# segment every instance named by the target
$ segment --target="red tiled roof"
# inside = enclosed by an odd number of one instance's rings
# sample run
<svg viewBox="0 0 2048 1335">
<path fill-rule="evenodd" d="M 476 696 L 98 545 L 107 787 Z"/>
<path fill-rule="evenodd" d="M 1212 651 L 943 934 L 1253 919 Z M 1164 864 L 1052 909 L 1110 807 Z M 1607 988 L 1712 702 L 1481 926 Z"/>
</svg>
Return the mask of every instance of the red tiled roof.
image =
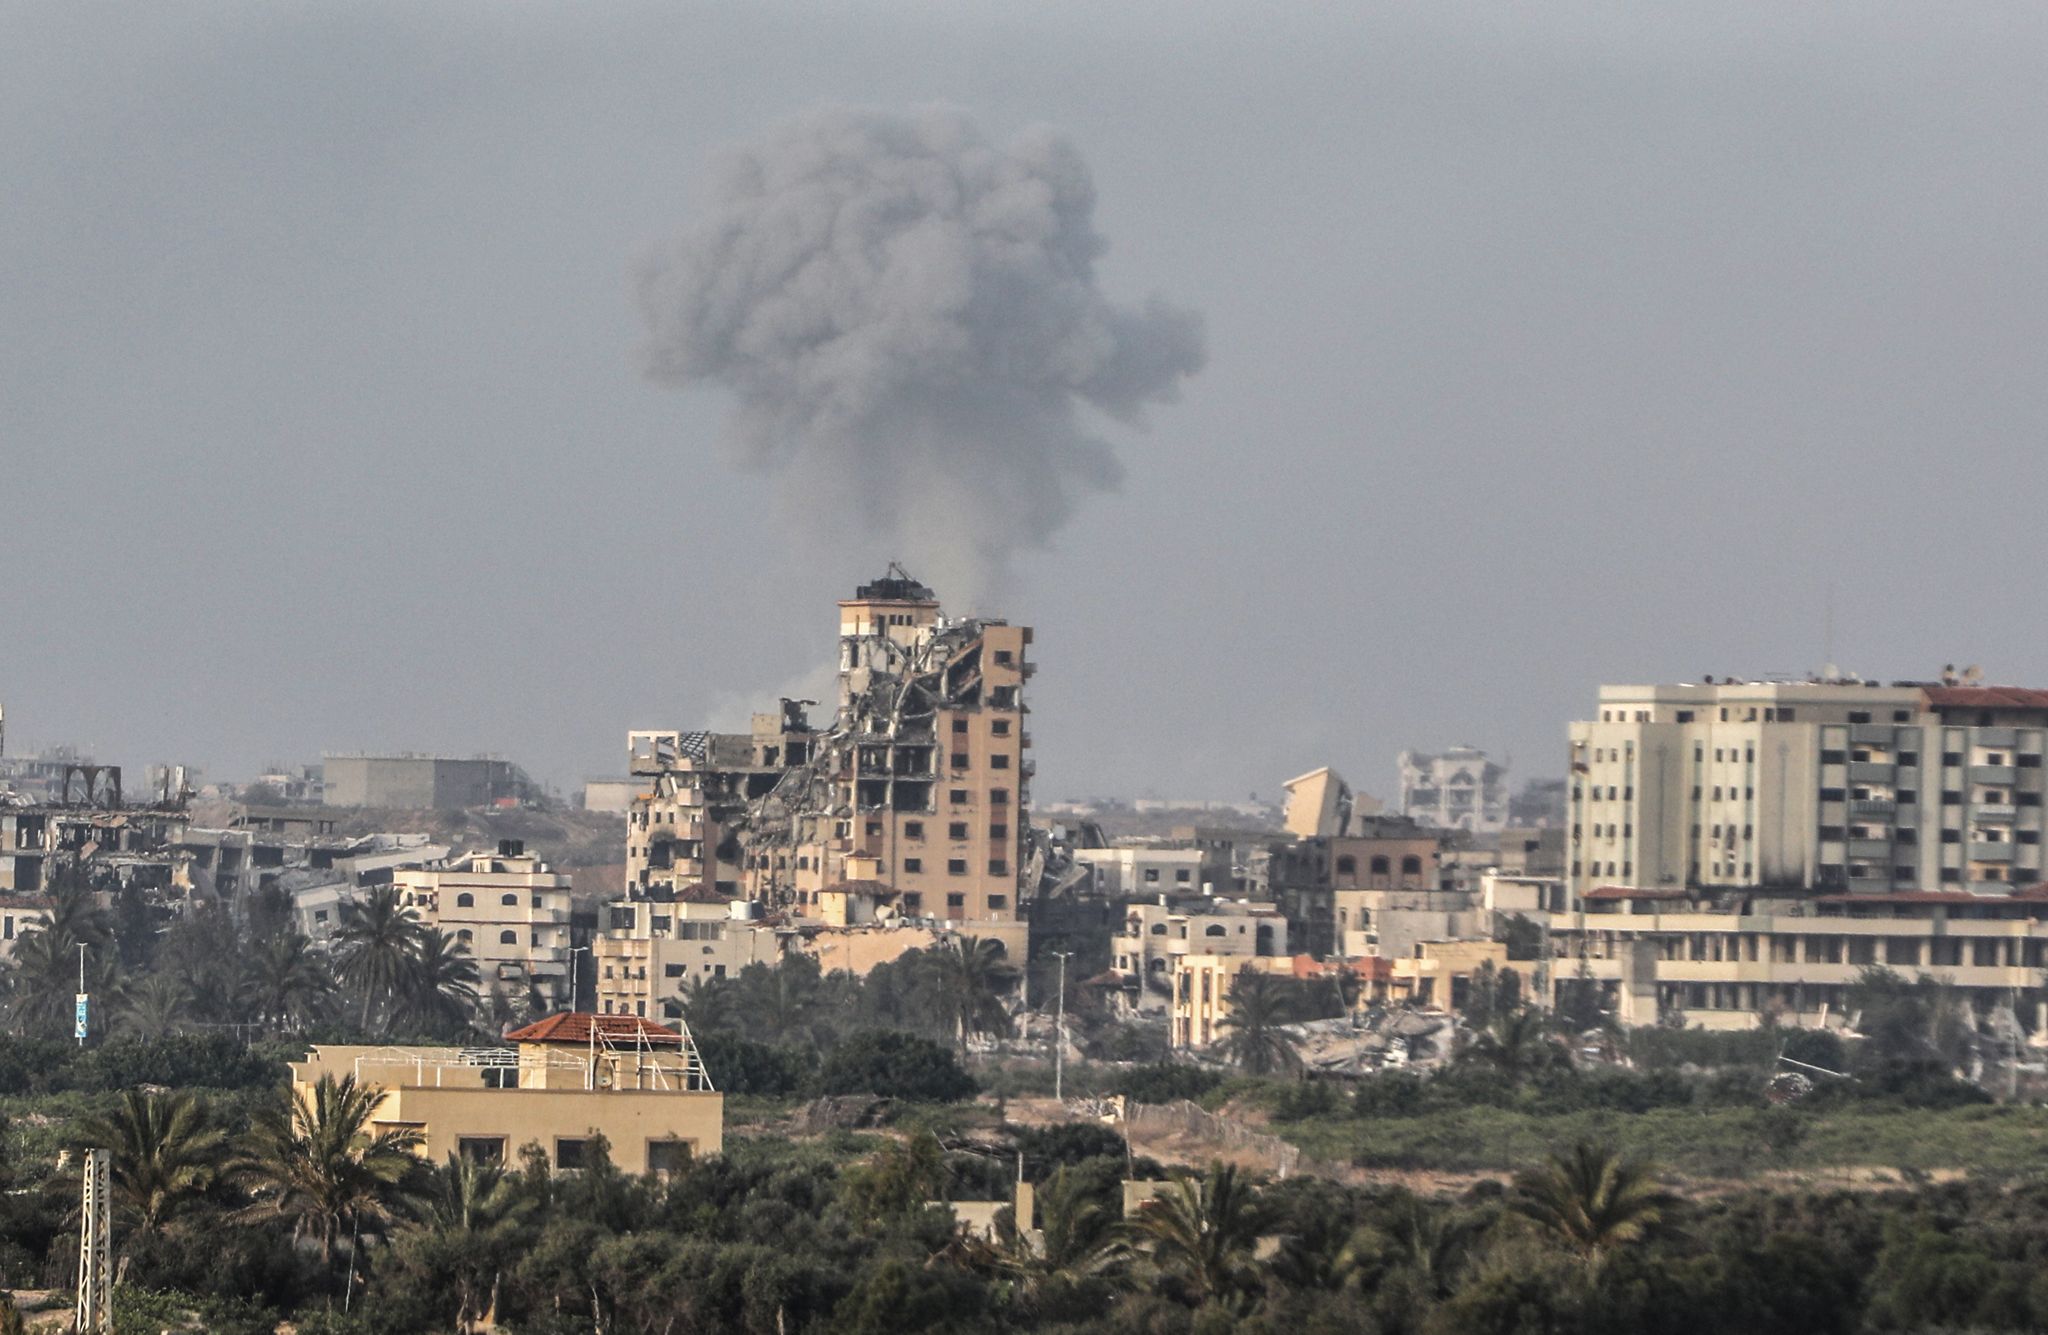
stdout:
<svg viewBox="0 0 2048 1335">
<path fill-rule="evenodd" d="M 676 902 L 704 904 L 723 903 L 728 902 L 728 896 L 720 892 L 712 885 L 702 880 L 676 889 L 674 896 Z"/>
<path fill-rule="evenodd" d="M 636 1016 L 567 1012 L 556 1014 L 505 1034 L 504 1041 L 518 1043 L 555 1043 L 589 1045 L 595 1037 L 617 1042 L 679 1046 L 683 1038 L 678 1031 Z"/>
<path fill-rule="evenodd" d="M 1931 686 L 1924 688 L 1929 705 L 1936 707 L 1995 709 L 2048 709 L 2048 690 L 2011 687 L 1983 686 L 1961 687 Z"/>
</svg>

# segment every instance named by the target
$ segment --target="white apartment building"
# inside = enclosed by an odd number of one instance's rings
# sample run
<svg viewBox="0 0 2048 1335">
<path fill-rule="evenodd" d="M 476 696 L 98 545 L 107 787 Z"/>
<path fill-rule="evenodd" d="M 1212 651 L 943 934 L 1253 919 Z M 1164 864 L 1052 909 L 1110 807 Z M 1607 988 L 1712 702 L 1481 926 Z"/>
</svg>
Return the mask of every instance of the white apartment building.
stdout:
<svg viewBox="0 0 2048 1335">
<path fill-rule="evenodd" d="M 1438 754 L 1404 750 L 1398 757 L 1402 814 L 1428 827 L 1488 833 L 1500 830 L 1507 823 L 1509 798 L 1506 767 L 1490 761 L 1483 750 L 1460 746 Z"/>
<path fill-rule="evenodd" d="M 535 857 L 526 855 L 518 841 L 503 841 L 497 854 L 472 853 L 432 868 L 398 870 L 392 880 L 406 907 L 422 922 L 443 931 L 468 948 L 477 965 L 484 994 L 498 986 L 514 996 L 533 986 L 552 1009 L 569 1009 L 571 877 L 554 873 Z"/>
<path fill-rule="evenodd" d="M 1118 847 L 1074 850 L 1074 860 L 1090 868 L 1092 893 L 1112 898 L 1212 893 L 1216 887 L 1203 884 L 1204 851 L 1197 848 Z"/>
<path fill-rule="evenodd" d="M 1567 896 L 1574 905 L 1596 888 L 1775 891 L 1969 888 L 1989 892 L 2042 880 L 2043 758 L 2048 749 L 2048 692 L 2003 688 L 1810 682 L 1721 683 L 1602 687 L 1596 718 L 1572 724 Z"/>
</svg>

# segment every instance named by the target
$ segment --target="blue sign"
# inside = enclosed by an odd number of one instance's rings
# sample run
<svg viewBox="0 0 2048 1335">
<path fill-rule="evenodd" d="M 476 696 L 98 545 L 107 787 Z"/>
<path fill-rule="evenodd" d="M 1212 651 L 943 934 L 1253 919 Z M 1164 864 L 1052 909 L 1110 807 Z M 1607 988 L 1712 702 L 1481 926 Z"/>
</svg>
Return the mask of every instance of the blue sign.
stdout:
<svg viewBox="0 0 2048 1335">
<path fill-rule="evenodd" d="M 82 1043 L 88 1034 L 89 995 L 83 992 L 76 994 L 74 1037 Z"/>
</svg>

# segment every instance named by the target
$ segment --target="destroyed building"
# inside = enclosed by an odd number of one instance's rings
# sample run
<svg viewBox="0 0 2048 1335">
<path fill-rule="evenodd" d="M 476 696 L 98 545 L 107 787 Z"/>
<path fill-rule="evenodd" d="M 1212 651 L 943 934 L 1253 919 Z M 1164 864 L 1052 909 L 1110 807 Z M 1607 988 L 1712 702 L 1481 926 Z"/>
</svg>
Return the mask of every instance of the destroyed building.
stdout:
<svg viewBox="0 0 2048 1335">
<path fill-rule="evenodd" d="M 1020 961 L 1027 948 L 1026 889 L 1037 887 L 1047 854 L 1027 834 L 1031 763 L 1023 687 L 1033 672 L 1030 629 L 987 618 L 949 619 L 931 590 L 895 566 L 839 604 L 838 689 L 829 720 L 812 720 L 813 701 L 784 699 L 776 712 L 756 715 L 747 734 L 642 730 L 629 734 L 629 767 L 642 786 L 628 814 L 626 897 L 613 907 L 599 952 L 619 955 L 608 967 L 668 976 L 668 968 L 702 963 L 703 946 L 675 947 L 691 960 L 649 957 L 650 922 L 663 919 L 676 932 L 677 914 L 639 913 L 635 904 L 687 901 L 749 904 L 733 922 L 772 916 L 792 930 L 916 925 L 998 939 Z"/>
<path fill-rule="evenodd" d="M 185 809 L 188 794 L 179 786 L 151 792 L 149 801 L 130 805 L 125 799 L 119 766 L 72 764 L 61 768 L 47 797 L 33 798 L 10 789 L 0 789 L 0 894 L 41 895 L 66 884 L 108 892 L 132 887 L 167 894 L 183 890 L 185 858 L 175 847 L 188 822 Z M 166 785 L 183 784 L 179 777 L 165 779 Z"/>
</svg>

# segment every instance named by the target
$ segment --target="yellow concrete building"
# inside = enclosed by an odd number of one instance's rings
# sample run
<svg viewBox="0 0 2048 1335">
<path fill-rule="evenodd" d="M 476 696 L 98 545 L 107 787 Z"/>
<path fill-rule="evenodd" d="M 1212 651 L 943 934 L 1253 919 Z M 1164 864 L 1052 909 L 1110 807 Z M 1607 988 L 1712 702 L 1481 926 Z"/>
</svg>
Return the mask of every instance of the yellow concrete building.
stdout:
<svg viewBox="0 0 2048 1335">
<path fill-rule="evenodd" d="M 501 988 L 514 997 L 533 987 L 548 1006 L 568 1005 L 571 877 L 554 873 L 537 858 L 525 854 L 519 841 L 504 841 L 496 854 L 472 853 L 434 868 L 398 870 L 392 880 L 405 906 L 423 923 L 438 928 L 467 948 L 477 965 L 483 992 Z"/>
<path fill-rule="evenodd" d="M 322 1076 L 352 1077 L 383 1092 L 372 1122 L 376 1131 L 407 1129 L 421 1136 L 420 1153 L 437 1162 L 455 1153 L 493 1162 L 510 1162 L 528 1144 L 537 1144 L 558 1171 L 580 1168 L 595 1136 L 607 1140 L 612 1161 L 626 1173 L 673 1171 L 690 1157 L 716 1153 L 722 1148 L 723 1102 L 686 1031 L 627 1017 L 564 1012 L 506 1035 L 507 1048 L 318 1046 L 291 1067 L 294 1094 L 304 1099 Z"/>
</svg>

